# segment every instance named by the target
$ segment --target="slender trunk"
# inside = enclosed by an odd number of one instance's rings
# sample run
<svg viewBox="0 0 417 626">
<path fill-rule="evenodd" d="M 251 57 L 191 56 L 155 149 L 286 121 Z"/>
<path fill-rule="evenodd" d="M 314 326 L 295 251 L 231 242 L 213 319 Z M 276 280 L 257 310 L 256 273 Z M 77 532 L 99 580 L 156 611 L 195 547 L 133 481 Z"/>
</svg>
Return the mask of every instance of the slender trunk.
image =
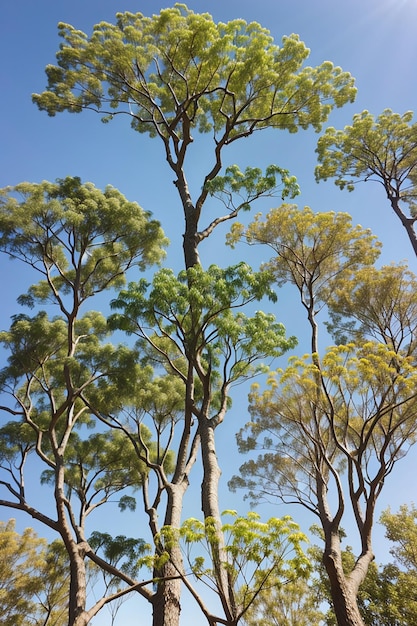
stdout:
<svg viewBox="0 0 417 626">
<path fill-rule="evenodd" d="M 174 184 L 176 185 L 178 192 L 180 196 L 184 214 L 185 222 L 185 226 L 183 238 L 183 245 L 185 268 L 188 269 L 200 264 L 200 260 L 198 250 L 199 237 L 198 236 L 198 225 L 200 212 L 193 204 L 186 179 L 182 169 L 173 168 L 177 175 L 177 179 Z"/>
<path fill-rule="evenodd" d="M 64 480 L 65 471 L 62 454 L 57 453 L 55 457 L 56 461 L 55 474 L 55 496 L 58 524 L 58 530 L 64 543 L 70 562 L 70 578 L 68 612 L 68 626 L 86 626 L 89 620 L 85 611 L 87 599 L 86 582 L 85 547 L 85 543 L 78 543 L 77 539 L 73 536 L 72 530 L 67 518 L 66 501 L 64 490 L 65 481 Z"/>
<path fill-rule="evenodd" d="M 218 495 L 221 472 L 217 458 L 213 423 L 203 415 L 200 420 L 201 447 L 203 467 L 202 496 L 202 508 L 205 519 L 210 518 L 214 522 L 216 530 L 216 539 L 212 546 L 213 567 L 216 580 L 217 589 L 223 608 L 227 624 L 235 624 L 236 609 L 233 591 L 231 587 L 227 570 L 224 548 L 224 537 L 221 528 L 222 524 L 220 515 Z"/>
<path fill-rule="evenodd" d="M 183 568 L 183 563 L 180 547 L 173 541 L 173 545 L 169 547 L 169 560 L 160 568 L 154 571 L 154 576 L 162 579 L 157 583 L 157 587 L 152 601 L 153 607 L 153 626 L 179 626 L 181 607 L 180 603 Z M 168 500 L 164 525 L 169 527 L 174 531 L 180 528 L 181 521 L 182 503 L 184 494 L 187 487 L 187 482 L 183 481 L 180 485 L 171 485 L 168 489 Z"/>
<path fill-rule="evenodd" d="M 153 626 L 179 626 L 181 608 L 180 604 L 181 588 L 181 580 L 177 578 L 178 574 L 178 567 L 182 566 L 178 561 L 182 558 L 178 548 L 170 549 L 170 560 L 154 574 L 162 578 L 161 582 L 157 583 L 157 588 L 152 602 L 153 606 L 153 618 L 152 622 Z"/>
<path fill-rule="evenodd" d="M 193 267 L 200 264 L 200 259 L 198 251 L 198 220 L 197 211 L 190 201 L 184 206 L 185 224 L 185 231 L 183 237 L 183 245 L 185 265 L 186 269 Z"/>
<path fill-rule="evenodd" d="M 417 236 L 414 228 L 415 218 L 407 218 L 401 209 L 399 205 L 399 199 L 392 195 L 387 189 L 387 194 L 391 204 L 392 208 L 397 216 L 398 216 L 407 233 L 415 254 L 417 257 Z"/>
<path fill-rule="evenodd" d="M 364 626 L 364 622 L 359 611 L 357 603 L 357 585 L 351 583 L 343 570 L 341 554 L 340 540 L 338 534 L 332 533 L 326 540 L 326 545 L 323 557 L 323 561 L 330 581 L 332 601 L 335 614 L 338 626 Z"/>
</svg>

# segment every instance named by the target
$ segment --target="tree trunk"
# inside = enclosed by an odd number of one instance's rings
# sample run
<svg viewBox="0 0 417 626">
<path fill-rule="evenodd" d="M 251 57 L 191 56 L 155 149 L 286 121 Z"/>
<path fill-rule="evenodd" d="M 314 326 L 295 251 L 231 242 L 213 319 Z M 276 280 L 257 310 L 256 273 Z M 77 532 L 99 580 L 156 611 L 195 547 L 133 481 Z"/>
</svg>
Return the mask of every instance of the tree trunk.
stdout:
<svg viewBox="0 0 417 626">
<path fill-rule="evenodd" d="M 69 594 L 68 617 L 68 626 L 86 626 L 89 622 L 87 614 L 85 610 L 87 598 L 86 587 L 86 570 L 84 556 L 80 551 L 80 547 L 75 542 L 71 542 L 72 544 L 68 552 L 70 560 L 70 585 Z"/>
<path fill-rule="evenodd" d="M 216 579 L 217 589 L 223 608 L 227 625 L 235 623 L 236 606 L 234 602 L 233 591 L 230 587 L 228 573 L 225 566 L 224 539 L 221 527 L 222 523 L 219 508 L 218 488 L 221 472 L 217 458 L 215 445 L 214 426 L 211 420 L 202 415 L 200 423 L 201 448 L 203 465 L 202 498 L 202 508 L 205 519 L 210 518 L 214 521 L 216 529 L 216 544 L 212 546 L 213 567 Z"/>
<path fill-rule="evenodd" d="M 157 589 L 153 601 L 153 626 L 179 626 L 181 606 L 180 607 L 181 584 L 181 580 L 174 577 L 178 576 L 178 571 L 175 565 L 177 557 L 172 550 L 170 560 L 161 569 L 157 574 L 165 579 L 157 584 Z"/>
<path fill-rule="evenodd" d="M 157 583 L 156 591 L 152 601 L 153 607 L 153 626 L 179 626 L 181 607 L 180 602 L 182 581 L 181 576 L 183 573 L 183 563 L 180 547 L 174 543 L 169 550 L 170 558 L 160 569 L 155 571 L 154 575 L 162 580 Z M 168 500 L 164 525 L 169 527 L 174 530 L 179 529 L 181 522 L 182 503 L 187 484 L 184 482 L 179 485 L 170 485 L 168 492 Z"/>
<path fill-rule="evenodd" d="M 70 563 L 70 577 L 68 611 L 68 626 L 85 626 L 89 621 L 86 612 L 87 593 L 86 586 L 85 543 L 79 543 L 72 533 L 71 525 L 68 521 L 66 513 L 66 500 L 64 490 L 65 481 L 64 480 L 65 471 L 63 461 L 63 453 L 60 451 L 56 453 L 55 482 L 55 498 L 58 522 L 58 531 L 64 543 Z"/>
<path fill-rule="evenodd" d="M 393 196 L 389 189 L 386 188 L 388 197 L 390 201 L 392 208 L 396 214 L 399 218 L 406 231 L 415 254 L 417 257 L 417 236 L 414 228 L 415 218 L 407 218 L 405 214 L 402 211 L 399 205 L 399 198 Z"/>
<path fill-rule="evenodd" d="M 198 218 L 196 210 L 190 201 L 187 206 L 184 207 L 185 223 L 185 231 L 183 237 L 184 260 L 186 269 L 193 267 L 200 264 L 200 259 L 198 251 Z"/>
<path fill-rule="evenodd" d="M 365 626 L 357 605 L 357 595 L 355 587 L 350 583 L 343 570 L 341 555 L 340 542 L 338 535 L 333 534 L 328 541 L 326 539 L 326 548 L 323 556 L 323 560 L 330 582 L 333 606 L 338 626 Z"/>
</svg>

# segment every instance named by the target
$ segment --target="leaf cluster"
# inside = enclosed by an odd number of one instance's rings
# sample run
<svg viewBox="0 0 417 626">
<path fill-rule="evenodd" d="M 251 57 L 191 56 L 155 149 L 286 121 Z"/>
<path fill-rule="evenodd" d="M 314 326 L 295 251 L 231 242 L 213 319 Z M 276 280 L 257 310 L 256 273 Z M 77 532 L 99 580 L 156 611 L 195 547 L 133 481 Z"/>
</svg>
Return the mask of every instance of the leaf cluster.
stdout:
<svg viewBox="0 0 417 626">
<path fill-rule="evenodd" d="M 122 313 L 111 316 L 109 323 L 112 328 L 119 328 L 147 339 L 159 352 L 164 354 L 171 368 L 184 376 L 185 362 L 180 358 L 186 358 L 204 373 L 211 372 L 221 359 L 228 369 L 227 380 L 233 382 L 250 373 L 252 363 L 261 358 L 277 356 L 294 344 L 294 338 L 286 338 L 282 324 L 276 323 L 271 315 L 258 311 L 249 318 L 241 310 L 244 306 L 267 296 L 275 301 L 276 296 L 269 287 L 270 277 L 266 272 L 256 273 L 245 263 L 223 269 L 213 265 L 206 272 L 199 266 L 183 271 L 176 278 L 171 270 L 163 269 L 155 274 L 152 285 L 142 282 L 130 285 L 112 304 L 113 309 L 122 309 Z M 177 358 L 181 362 L 177 368 Z"/>
<path fill-rule="evenodd" d="M 60 303 L 61 310 L 66 311 L 63 296 L 70 294 L 80 304 L 87 298 L 110 287 L 121 286 L 124 282 L 124 273 L 133 263 L 142 268 L 161 259 L 166 240 L 158 222 L 150 219 L 150 214 L 142 210 L 137 203 L 128 201 L 118 190 L 108 186 L 103 193 L 91 183 L 82 184 L 79 178 L 68 177 L 55 183 L 45 181 L 39 184 L 24 183 L 2 190 L 0 201 L 0 250 L 27 263 L 42 274 L 44 278 L 38 285 L 33 286 L 22 302 L 33 307 L 35 301 Z"/>
<path fill-rule="evenodd" d="M 44 93 L 33 95 L 33 101 L 51 116 L 60 111 L 79 112 L 85 108 L 92 108 L 110 116 L 123 111 L 130 116 L 134 130 L 164 137 L 188 138 L 189 128 L 196 128 L 201 132 L 214 131 L 221 141 L 232 141 L 257 129 L 272 126 L 288 129 L 292 132 L 311 125 L 318 131 L 332 108 L 353 100 L 355 93 L 351 76 L 327 61 L 317 68 L 302 67 L 310 52 L 295 34 L 283 38 L 281 47 L 275 45 L 268 30 L 253 22 L 248 24 L 242 19 L 216 24 L 208 13 L 197 14 L 178 2 L 174 7 L 161 10 L 160 14 L 147 17 L 140 13 L 118 13 L 116 24 L 98 23 L 90 37 L 68 24 L 59 23 L 59 34 L 64 40 L 57 55 L 58 65 L 47 66 L 48 88 Z"/>
<path fill-rule="evenodd" d="M 319 164 L 316 169 L 316 181 L 334 178 L 337 186 L 352 191 L 359 180 L 376 180 L 383 184 L 388 194 L 404 201 L 409 204 L 411 212 L 414 216 L 416 195 L 417 139 L 417 124 L 412 124 L 413 114 L 410 110 L 402 115 L 386 109 L 376 118 L 367 110 L 354 116 L 352 124 L 341 131 L 329 126 L 318 142 L 317 149 Z"/>
</svg>

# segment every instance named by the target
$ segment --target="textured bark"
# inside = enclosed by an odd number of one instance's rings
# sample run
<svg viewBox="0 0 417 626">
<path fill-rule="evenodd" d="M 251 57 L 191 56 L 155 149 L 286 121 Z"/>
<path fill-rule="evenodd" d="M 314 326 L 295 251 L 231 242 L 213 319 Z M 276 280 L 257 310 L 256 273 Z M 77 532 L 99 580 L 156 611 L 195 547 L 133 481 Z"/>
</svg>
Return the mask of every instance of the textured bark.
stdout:
<svg viewBox="0 0 417 626">
<path fill-rule="evenodd" d="M 179 626 L 181 606 L 180 607 L 181 587 L 181 583 L 180 579 L 176 578 L 178 575 L 178 571 L 174 564 L 178 557 L 172 550 L 171 555 L 171 559 L 162 569 L 159 573 L 160 576 L 165 578 L 158 585 L 153 601 L 153 626 Z"/>
<path fill-rule="evenodd" d="M 87 595 L 86 584 L 85 545 L 83 542 L 79 544 L 72 534 L 70 525 L 67 520 L 66 513 L 64 490 L 64 467 L 62 461 L 57 454 L 58 461 L 55 473 L 56 477 L 55 498 L 57 506 L 57 511 L 59 532 L 65 545 L 70 563 L 70 580 L 68 610 L 68 626 L 87 626 L 89 619 L 86 610 Z"/>
<path fill-rule="evenodd" d="M 351 580 L 344 573 L 341 559 L 340 542 L 338 535 L 332 534 L 326 542 L 326 548 L 323 557 L 323 561 L 330 581 L 333 606 L 338 626 L 365 626 L 357 605 L 357 593 L 358 581 Z"/>
<path fill-rule="evenodd" d="M 179 626 L 181 607 L 180 603 L 182 582 L 180 577 L 183 573 L 183 563 L 180 547 L 175 545 L 170 550 L 170 559 L 161 569 L 154 572 L 154 576 L 161 579 L 157 586 L 152 602 L 153 608 L 153 626 Z M 186 480 L 179 485 L 170 485 L 168 492 L 168 500 L 164 525 L 174 529 L 179 529 L 181 522 L 182 503 L 184 494 L 189 482 Z"/>
<path fill-rule="evenodd" d="M 79 546 L 73 544 L 70 556 L 70 567 L 71 575 L 69 599 L 69 626 L 86 626 L 90 620 L 88 615 L 85 610 L 87 597 L 86 590 L 86 577 L 84 556 L 80 552 Z"/>
</svg>

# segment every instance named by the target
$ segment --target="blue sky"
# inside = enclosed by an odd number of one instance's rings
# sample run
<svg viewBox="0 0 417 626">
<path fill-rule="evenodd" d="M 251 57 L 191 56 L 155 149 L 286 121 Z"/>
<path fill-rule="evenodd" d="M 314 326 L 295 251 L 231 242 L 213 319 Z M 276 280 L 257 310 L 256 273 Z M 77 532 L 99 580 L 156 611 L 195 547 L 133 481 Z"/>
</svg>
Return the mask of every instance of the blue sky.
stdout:
<svg viewBox="0 0 417 626">
<path fill-rule="evenodd" d="M 51 119 L 31 104 L 31 92 L 41 92 L 46 86 L 44 67 L 54 61 L 59 42 L 56 24 L 62 20 L 88 33 L 99 20 L 112 21 L 117 11 L 156 13 L 170 3 L 148 0 L 37 0 L 19 0 L 3 4 L 0 46 L 2 93 L 0 100 L 1 149 L 0 154 L 0 187 L 24 181 L 36 182 L 76 175 L 101 187 L 111 184 L 159 218 L 172 243 L 166 263 L 177 270 L 182 266 L 181 241 L 183 221 L 181 209 L 160 144 L 133 132 L 124 119 L 104 126 L 93 112 L 77 115 L 61 114 Z M 351 0 L 348 4 L 332 0 L 259 0 L 255 2 L 247 0 L 189 0 L 188 6 L 195 11 L 209 11 L 217 22 L 238 18 L 259 22 L 270 30 L 277 44 L 283 35 L 297 33 L 311 50 L 308 64 L 315 65 L 327 59 L 354 75 L 358 89 L 357 102 L 333 113 L 328 123 L 340 128 L 349 123 L 354 113 L 366 109 L 377 115 L 386 107 L 399 113 L 417 109 L 417 0 Z M 296 201 L 310 206 L 316 211 L 348 211 L 361 226 L 370 227 L 384 244 L 382 262 L 409 260 L 411 269 L 417 272 L 417 266 L 403 228 L 390 210 L 381 187 L 375 183 L 362 184 L 354 193 L 340 192 L 331 181 L 317 185 L 314 180 L 316 133 L 303 131 L 290 136 L 282 132 L 260 133 L 235 146 L 228 154 L 229 163 L 263 167 L 272 162 L 289 169 L 298 179 L 303 194 Z M 225 483 L 242 461 L 237 453 L 229 454 L 234 442 L 234 433 L 245 418 L 247 390 L 239 388 L 231 418 L 220 434 L 219 452 L 224 474 L 223 508 L 247 506 L 241 503 L 242 494 L 230 497 Z M 0 328 L 8 328 L 10 316 L 18 310 L 15 300 L 33 280 L 26 269 L 0 256 L 0 266 L 3 298 L 0 310 Z M 409 475 L 417 475 L 416 452 L 398 466 L 387 484 L 381 503 L 382 509 L 389 504 L 395 509 L 403 502 L 417 501 L 415 486 L 410 487 Z M 302 345 L 304 320 L 298 308 L 295 293 L 284 292 L 275 315 L 286 324 L 289 333 L 300 337 L 300 352 L 309 349 Z M 225 230 L 201 246 L 202 264 L 236 262 L 249 250 L 231 253 L 223 247 Z M 200 186 L 204 170 L 204 145 L 203 141 L 189 175 L 191 185 Z M 260 513 L 265 517 L 289 513 L 285 507 L 262 507 Z M 377 562 L 383 559 L 384 544 L 377 536 Z M 126 519 L 124 532 L 135 532 L 137 521 Z M 95 626 L 107 625 L 107 614 L 94 619 Z M 199 505 L 197 484 L 189 509 Z M 299 509 L 290 513 L 303 525 L 303 512 Z M 10 512 L 1 510 L 0 519 L 7 519 Z M 278 201 L 261 206 L 267 210 Z"/>
</svg>

